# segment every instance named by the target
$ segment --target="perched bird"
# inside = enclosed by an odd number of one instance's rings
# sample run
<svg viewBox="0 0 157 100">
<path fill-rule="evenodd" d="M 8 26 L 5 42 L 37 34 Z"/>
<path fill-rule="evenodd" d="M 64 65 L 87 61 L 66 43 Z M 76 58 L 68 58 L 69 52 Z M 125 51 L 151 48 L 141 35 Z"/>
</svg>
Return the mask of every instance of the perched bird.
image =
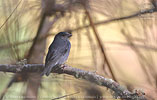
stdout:
<svg viewBox="0 0 157 100">
<path fill-rule="evenodd" d="M 45 62 L 45 66 L 44 70 L 41 75 L 42 77 L 45 73 L 48 76 L 50 74 L 51 70 L 55 70 L 56 66 L 58 66 L 64 64 L 67 59 L 68 58 L 71 46 L 71 44 L 69 40 L 69 38 L 73 35 L 67 32 L 60 32 L 55 36 L 54 40 L 49 47 L 49 48 L 46 58 Z"/>
</svg>

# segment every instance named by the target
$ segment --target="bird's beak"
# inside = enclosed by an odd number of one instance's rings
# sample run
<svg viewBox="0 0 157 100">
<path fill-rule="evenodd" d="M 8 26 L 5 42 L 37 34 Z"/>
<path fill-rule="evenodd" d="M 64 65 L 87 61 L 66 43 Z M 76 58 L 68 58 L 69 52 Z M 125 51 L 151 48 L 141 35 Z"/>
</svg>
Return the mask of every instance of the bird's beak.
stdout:
<svg viewBox="0 0 157 100">
<path fill-rule="evenodd" d="M 69 38 L 73 35 L 69 33 L 68 36 Z"/>
</svg>

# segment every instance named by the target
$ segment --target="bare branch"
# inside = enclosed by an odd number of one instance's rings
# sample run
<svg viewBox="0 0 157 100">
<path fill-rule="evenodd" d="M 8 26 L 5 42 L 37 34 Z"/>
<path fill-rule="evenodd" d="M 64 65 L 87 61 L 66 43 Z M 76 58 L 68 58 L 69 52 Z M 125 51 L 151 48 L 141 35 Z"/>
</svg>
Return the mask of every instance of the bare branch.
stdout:
<svg viewBox="0 0 157 100">
<path fill-rule="evenodd" d="M 124 87 L 120 85 L 116 82 L 111 79 L 105 78 L 92 72 L 86 71 L 76 68 L 71 67 L 67 65 L 62 65 L 64 66 L 60 67 L 55 71 L 53 71 L 53 73 L 64 74 L 72 75 L 73 76 L 78 79 L 82 79 L 92 83 L 94 83 L 101 86 L 104 86 L 110 89 L 115 93 L 112 94 L 116 97 L 114 98 L 122 98 L 128 100 L 146 100 L 145 96 L 144 98 L 144 93 L 140 92 L 142 91 L 137 91 L 133 92 L 133 93 L 129 91 Z M 30 64 L 20 65 L 22 66 L 18 65 L 10 65 L 4 64 L 2 65 L 1 63 L 0 67 L 0 71 L 7 72 L 19 73 L 36 72 L 40 72 L 44 69 L 44 65 L 42 64 Z"/>
<path fill-rule="evenodd" d="M 85 12 L 88 18 L 93 31 L 99 46 L 104 59 L 104 61 L 107 65 L 111 74 L 113 79 L 116 81 L 117 81 L 112 69 L 111 65 L 107 57 L 103 44 L 101 40 L 100 36 L 99 36 L 94 24 L 91 16 L 89 12 L 85 6 L 84 5 Z M 104 66 L 105 66 L 103 63 L 103 67 L 105 70 Z"/>
</svg>

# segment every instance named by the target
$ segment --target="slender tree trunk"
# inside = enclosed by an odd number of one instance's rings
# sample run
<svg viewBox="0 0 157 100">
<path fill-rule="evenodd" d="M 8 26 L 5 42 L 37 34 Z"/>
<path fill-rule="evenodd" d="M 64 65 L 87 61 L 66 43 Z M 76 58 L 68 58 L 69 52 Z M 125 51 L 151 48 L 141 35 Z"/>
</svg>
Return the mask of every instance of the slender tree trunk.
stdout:
<svg viewBox="0 0 157 100">
<path fill-rule="evenodd" d="M 38 30 L 36 37 L 29 52 L 28 56 L 27 60 L 28 58 L 28 63 L 37 63 L 35 64 L 43 63 L 44 59 L 44 55 L 46 47 L 46 39 L 44 39 L 41 41 L 37 41 L 40 36 L 43 35 L 47 34 L 49 32 L 42 32 L 43 26 L 44 26 L 44 22 L 46 17 L 44 16 L 42 16 L 42 18 L 39 24 L 40 24 Z M 25 100 L 37 100 L 38 92 L 38 90 L 40 86 L 41 82 L 41 78 L 40 73 L 29 73 L 28 76 L 27 85 L 27 89 L 25 95 L 26 99 L 25 97 Z"/>
</svg>

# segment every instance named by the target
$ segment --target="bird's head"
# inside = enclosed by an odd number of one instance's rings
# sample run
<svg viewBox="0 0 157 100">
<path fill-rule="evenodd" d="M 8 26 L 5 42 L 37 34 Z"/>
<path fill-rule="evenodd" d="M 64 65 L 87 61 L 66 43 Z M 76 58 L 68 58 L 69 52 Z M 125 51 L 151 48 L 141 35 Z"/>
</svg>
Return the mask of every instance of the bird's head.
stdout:
<svg viewBox="0 0 157 100">
<path fill-rule="evenodd" d="M 60 38 L 64 40 L 70 39 L 69 38 L 73 35 L 67 32 L 60 32 L 55 36 Z"/>
</svg>

